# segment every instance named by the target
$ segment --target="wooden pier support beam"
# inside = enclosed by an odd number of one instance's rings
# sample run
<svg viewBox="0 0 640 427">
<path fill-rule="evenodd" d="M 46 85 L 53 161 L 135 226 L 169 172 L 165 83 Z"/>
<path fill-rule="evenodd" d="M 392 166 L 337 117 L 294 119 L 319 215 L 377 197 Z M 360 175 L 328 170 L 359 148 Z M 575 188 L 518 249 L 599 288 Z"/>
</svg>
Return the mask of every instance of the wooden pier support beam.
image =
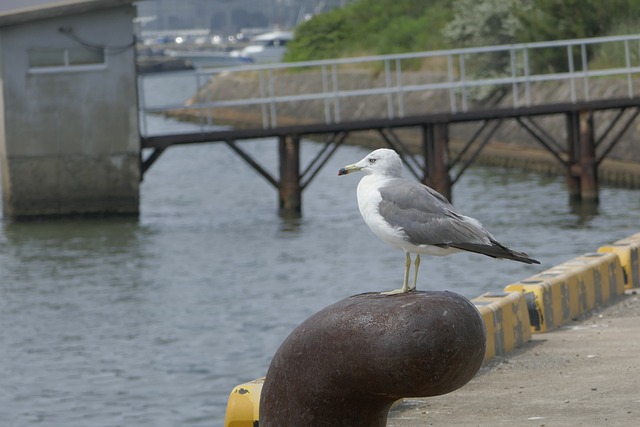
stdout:
<svg viewBox="0 0 640 427">
<path fill-rule="evenodd" d="M 580 173 L 577 158 L 579 151 L 579 136 L 580 132 L 579 119 L 579 114 L 576 112 L 570 112 L 566 114 L 567 137 L 567 161 L 566 180 L 570 201 L 579 201 L 581 197 L 580 192 Z"/>
<path fill-rule="evenodd" d="M 423 126 L 423 146 L 425 162 L 425 169 L 423 177 L 423 183 L 429 186 L 450 200 L 452 195 L 451 189 L 452 185 L 449 173 L 448 144 L 448 125 L 445 123 L 428 123 Z"/>
<path fill-rule="evenodd" d="M 568 156 L 567 175 L 567 185 L 571 201 L 579 201 L 583 203 L 598 203 L 599 197 L 599 190 L 597 172 L 598 165 L 595 154 L 595 133 L 594 126 L 593 111 L 567 112 L 567 152 Z"/>
<path fill-rule="evenodd" d="M 279 136 L 279 153 L 280 175 L 279 186 L 278 190 L 279 196 L 279 212 L 282 217 L 287 218 L 296 218 L 301 216 L 302 188 L 300 184 L 300 139 L 298 135 Z"/>
<path fill-rule="evenodd" d="M 599 198 L 597 171 L 597 163 L 595 157 L 595 136 L 593 113 L 592 111 L 582 111 L 579 116 L 580 142 L 580 157 L 579 161 L 580 167 L 580 185 L 581 199 L 585 202 L 597 203 Z"/>
</svg>

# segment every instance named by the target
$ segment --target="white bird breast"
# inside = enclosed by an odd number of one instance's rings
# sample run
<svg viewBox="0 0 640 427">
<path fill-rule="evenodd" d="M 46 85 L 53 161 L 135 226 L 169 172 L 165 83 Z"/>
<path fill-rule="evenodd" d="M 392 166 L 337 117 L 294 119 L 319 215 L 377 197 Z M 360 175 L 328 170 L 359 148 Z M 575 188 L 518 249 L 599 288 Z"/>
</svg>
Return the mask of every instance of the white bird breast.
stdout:
<svg viewBox="0 0 640 427">
<path fill-rule="evenodd" d="M 439 256 L 445 256 L 459 251 L 458 249 L 452 248 L 442 248 L 437 246 L 427 245 L 414 245 L 410 243 L 407 235 L 401 227 L 393 227 L 379 214 L 379 204 L 382 199 L 380 192 L 376 189 L 383 185 L 385 178 L 374 175 L 368 175 L 362 178 L 357 188 L 357 199 L 360 212 L 364 220 L 375 235 L 383 241 L 391 245 L 407 252 Z"/>
</svg>

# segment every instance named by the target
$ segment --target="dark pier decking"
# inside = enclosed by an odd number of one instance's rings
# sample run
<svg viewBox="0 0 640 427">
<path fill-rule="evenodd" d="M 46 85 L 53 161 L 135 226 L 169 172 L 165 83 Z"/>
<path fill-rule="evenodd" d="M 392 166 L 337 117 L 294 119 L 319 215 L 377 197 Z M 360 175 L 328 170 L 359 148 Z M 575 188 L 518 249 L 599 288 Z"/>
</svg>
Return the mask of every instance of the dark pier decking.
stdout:
<svg viewBox="0 0 640 427">
<path fill-rule="evenodd" d="M 452 187 L 504 123 L 511 121 L 516 123 L 564 167 L 570 198 L 591 202 L 598 202 L 598 167 L 629 129 L 640 114 L 640 98 L 634 93 L 633 78 L 640 70 L 640 64 L 632 65 L 630 51 L 640 51 L 640 35 L 519 45 L 328 61 L 236 68 L 195 73 L 198 88 L 210 78 L 236 73 L 256 81 L 256 93 L 236 99 L 213 100 L 201 95 L 198 103 L 187 107 L 180 105 L 144 106 L 144 92 L 141 96 L 142 111 L 151 112 L 184 109 L 197 111 L 202 127 L 200 132 L 175 135 L 142 135 L 142 149 L 151 152 L 142 159 L 143 173 L 157 160 L 164 150 L 173 145 L 199 143 L 224 142 L 278 190 L 280 211 L 284 215 L 300 215 L 303 191 L 331 156 L 351 135 L 366 131 L 378 133 L 382 142 L 400 153 L 411 173 L 419 180 L 450 198 Z M 401 61 L 444 57 L 448 64 L 448 77 L 445 82 L 407 84 Z M 367 88 L 341 89 L 339 67 L 380 62 L 384 70 L 383 85 Z M 276 137 L 279 142 L 280 176 L 274 176 L 243 150 L 240 141 Z M 262 127 L 222 130 L 210 127 L 221 108 L 257 108 L 262 114 Z M 313 69 L 322 80 L 322 92 L 278 94 L 277 77 L 297 69 Z M 588 70 L 586 58 L 587 47 L 598 44 L 621 45 L 626 53 L 624 66 L 603 70 Z M 564 49 L 567 53 L 567 72 L 551 74 L 535 74 L 529 66 L 529 54 L 536 49 Z M 278 125 L 278 108 L 286 104 L 307 102 L 319 104 L 321 122 L 296 125 Z M 487 79 L 474 78 L 468 70 L 476 55 L 497 55 L 506 55 L 509 72 L 506 77 Z M 385 100 L 387 107 L 385 117 L 346 118 L 341 104 L 355 97 L 377 97 Z M 413 93 L 441 92 L 448 101 L 445 111 L 423 113 L 407 110 L 404 99 Z M 473 88 L 508 88 L 512 99 L 510 105 L 487 108 L 470 107 Z M 536 84 L 550 81 L 566 83 L 570 89 L 565 100 L 557 99 L 535 104 L 531 93 Z M 627 93 L 623 97 L 594 99 L 589 86 L 596 77 L 625 82 Z M 394 130 L 412 127 L 420 131 L 423 162 L 418 160 Z M 321 135 L 325 144 L 307 166 L 302 166 L 300 160 L 300 140 Z M 475 123 L 477 128 L 453 157 L 451 153 L 449 136 L 454 126 Z M 564 117 L 565 137 L 560 141 L 537 119 L 554 116 Z M 594 115 L 610 111 L 599 135 L 596 130 Z M 574 68 L 574 57 L 582 55 L 581 68 Z"/>
</svg>

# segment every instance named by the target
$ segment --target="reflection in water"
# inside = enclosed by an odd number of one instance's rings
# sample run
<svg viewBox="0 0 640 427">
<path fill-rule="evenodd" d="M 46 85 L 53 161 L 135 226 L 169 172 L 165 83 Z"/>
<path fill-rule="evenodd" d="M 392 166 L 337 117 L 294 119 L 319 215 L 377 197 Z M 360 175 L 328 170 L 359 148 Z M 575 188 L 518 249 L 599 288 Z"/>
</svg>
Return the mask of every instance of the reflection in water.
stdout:
<svg viewBox="0 0 640 427">
<path fill-rule="evenodd" d="M 576 226 L 579 228 L 583 227 L 587 227 L 591 221 L 599 214 L 599 203 L 591 200 L 583 200 L 573 197 L 569 197 L 569 202 L 570 212 L 576 216 Z"/>
<path fill-rule="evenodd" d="M 296 218 L 289 218 L 281 217 L 280 225 L 280 229 L 283 235 L 290 234 L 296 234 L 300 232 L 303 224 L 304 218 L 300 217 Z"/>
</svg>

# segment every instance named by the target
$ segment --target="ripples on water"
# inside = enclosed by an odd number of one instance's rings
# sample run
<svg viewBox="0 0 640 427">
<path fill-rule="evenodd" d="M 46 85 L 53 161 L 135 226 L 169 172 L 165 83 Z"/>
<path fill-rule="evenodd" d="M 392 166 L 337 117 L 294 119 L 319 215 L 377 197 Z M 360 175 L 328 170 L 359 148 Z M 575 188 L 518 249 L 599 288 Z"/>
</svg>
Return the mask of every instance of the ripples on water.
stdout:
<svg viewBox="0 0 640 427">
<path fill-rule="evenodd" d="M 140 220 L 100 220 L 3 223 L 0 232 L 0 379 L 0 426 L 222 426 L 227 396 L 233 386 L 264 375 L 274 351 L 293 328 L 313 313 L 334 302 L 356 293 L 397 288 L 402 280 L 404 255 L 378 241 L 362 222 L 354 195 L 359 176 L 336 177 L 338 168 L 358 160 L 369 150 L 342 146 L 303 195 L 304 216 L 300 220 L 284 221 L 276 215 L 277 192 L 223 144 L 170 148 L 146 175 L 142 188 Z M 585 216 L 571 211 L 562 179 L 503 169 L 472 168 L 454 188 L 454 202 L 461 211 L 479 219 L 504 244 L 529 253 L 544 264 L 540 267 L 464 254 L 423 260 L 419 289 L 449 289 L 470 297 L 504 288 L 506 284 L 638 231 L 639 192 L 604 187 L 597 215 Z M 242 145 L 274 172 L 277 164 L 275 142 L 250 142 Z M 319 146 L 305 142 L 302 155 L 306 162 Z"/>
</svg>

